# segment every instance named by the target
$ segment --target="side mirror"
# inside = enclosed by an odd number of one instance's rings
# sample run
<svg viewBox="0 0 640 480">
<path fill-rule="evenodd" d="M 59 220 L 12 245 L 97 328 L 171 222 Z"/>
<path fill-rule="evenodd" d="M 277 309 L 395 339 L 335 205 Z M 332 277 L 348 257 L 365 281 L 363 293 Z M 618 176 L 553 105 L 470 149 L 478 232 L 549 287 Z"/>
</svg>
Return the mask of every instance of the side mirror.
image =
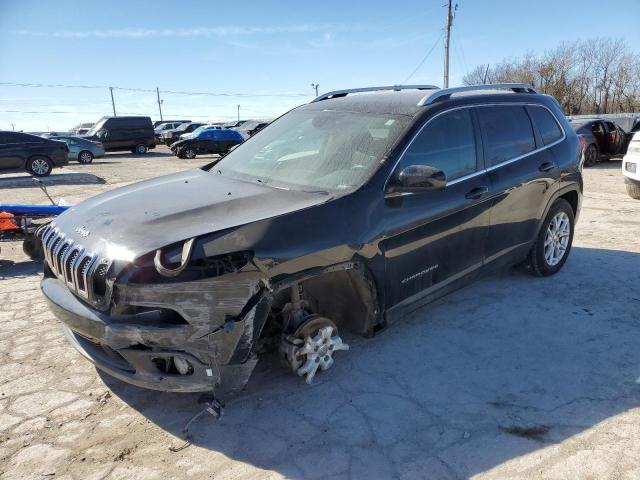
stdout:
<svg viewBox="0 0 640 480">
<path fill-rule="evenodd" d="M 443 189 L 446 185 L 446 176 L 444 172 L 434 167 L 423 165 L 413 165 L 405 168 L 400 172 L 395 183 L 391 185 L 387 190 L 387 196 L 393 197 L 405 194 L 418 193 L 426 191 Z"/>
</svg>

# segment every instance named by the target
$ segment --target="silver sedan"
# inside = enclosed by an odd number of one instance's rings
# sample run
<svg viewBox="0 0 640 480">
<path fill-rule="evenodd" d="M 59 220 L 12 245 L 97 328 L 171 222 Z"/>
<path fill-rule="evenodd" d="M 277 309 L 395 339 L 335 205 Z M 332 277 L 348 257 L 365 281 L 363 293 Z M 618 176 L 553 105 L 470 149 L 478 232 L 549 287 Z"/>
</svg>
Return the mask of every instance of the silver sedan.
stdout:
<svg viewBox="0 0 640 480">
<path fill-rule="evenodd" d="M 82 164 L 88 164 L 92 162 L 94 158 L 105 156 L 105 151 L 102 143 L 88 140 L 81 137 L 62 135 L 48 137 L 54 140 L 63 141 L 69 146 L 69 160 L 76 160 Z"/>
</svg>

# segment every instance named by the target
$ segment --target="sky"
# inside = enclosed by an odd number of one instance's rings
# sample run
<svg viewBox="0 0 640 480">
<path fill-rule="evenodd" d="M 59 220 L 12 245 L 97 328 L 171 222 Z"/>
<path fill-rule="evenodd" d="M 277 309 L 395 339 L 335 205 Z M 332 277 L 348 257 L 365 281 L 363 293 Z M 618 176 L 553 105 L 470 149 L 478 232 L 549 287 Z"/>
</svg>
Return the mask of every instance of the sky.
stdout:
<svg viewBox="0 0 640 480">
<path fill-rule="evenodd" d="M 319 84 L 319 93 L 337 89 L 405 83 L 443 85 L 443 35 L 446 16 L 445 0 L 430 0 L 394 2 L 373 0 L 307 2 L 301 1 L 145 1 L 0 0 L 0 129 L 34 131 L 65 130 L 81 122 L 91 122 L 112 113 L 109 85 L 113 87 L 117 114 L 144 114 L 160 120 L 155 89 L 160 88 L 163 117 L 207 121 L 236 119 L 239 105 L 241 118 L 271 118 L 314 98 L 312 83 Z M 541 53 L 563 42 L 598 37 L 623 38 L 632 48 L 640 44 L 640 0 L 619 0 L 613 15 L 601 0 L 539 0 L 530 3 L 496 0 L 453 0 L 457 5 L 451 39 L 450 86 L 460 85 L 463 75 L 478 65 L 495 63 L 530 52 Z M 64 85 L 71 87 L 15 86 L 13 84 Z"/>
</svg>

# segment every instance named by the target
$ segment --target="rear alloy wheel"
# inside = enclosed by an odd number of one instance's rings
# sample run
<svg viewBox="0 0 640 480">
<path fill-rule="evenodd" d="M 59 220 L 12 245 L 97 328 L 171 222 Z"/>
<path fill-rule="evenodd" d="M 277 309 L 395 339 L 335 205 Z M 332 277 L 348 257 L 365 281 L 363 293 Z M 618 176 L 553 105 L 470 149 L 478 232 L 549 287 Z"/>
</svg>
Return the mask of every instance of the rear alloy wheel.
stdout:
<svg viewBox="0 0 640 480">
<path fill-rule="evenodd" d="M 596 164 L 598 159 L 598 153 L 597 149 L 595 145 L 591 144 L 592 145 L 589 145 L 585 151 L 584 158 L 585 158 L 584 162 L 584 166 L 586 167 L 590 167 Z"/>
<path fill-rule="evenodd" d="M 195 149 L 191 147 L 188 147 L 182 150 L 184 151 L 182 152 L 185 158 L 189 159 L 193 159 L 196 157 L 196 153 Z"/>
<path fill-rule="evenodd" d="M 135 153 L 140 154 L 145 154 L 147 151 L 147 146 L 144 144 L 137 144 L 135 148 Z"/>
<path fill-rule="evenodd" d="M 78 162 L 82 164 L 89 164 L 93 162 L 94 157 L 92 153 L 90 151 L 84 150 L 85 151 L 81 151 L 78 155 Z"/>
<path fill-rule="evenodd" d="M 565 200 L 561 198 L 554 203 L 549 211 L 536 240 L 530 252 L 528 262 L 533 273 L 538 276 L 548 276 L 557 273 L 562 267 L 566 261 L 572 245 L 574 230 L 574 214 L 571 205 Z"/>
<path fill-rule="evenodd" d="M 51 173 L 53 166 L 52 162 L 48 158 L 44 157 L 31 157 L 27 162 L 27 170 L 35 176 L 40 177 L 48 176 Z"/>
<path fill-rule="evenodd" d="M 349 346 L 343 342 L 334 323 L 327 318 L 317 315 L 309 315 L 301 324 L 292 335 L 283 338 L 280 348 L 282 358 L 286 366 L 299 376 L 306 376 L 306 384 L 311 384 L 318 369 L 325 370 L 329 369 L 334 363 L 333 354 L 337 351 L 344 351 L 349 350 Z"/>
</svg>

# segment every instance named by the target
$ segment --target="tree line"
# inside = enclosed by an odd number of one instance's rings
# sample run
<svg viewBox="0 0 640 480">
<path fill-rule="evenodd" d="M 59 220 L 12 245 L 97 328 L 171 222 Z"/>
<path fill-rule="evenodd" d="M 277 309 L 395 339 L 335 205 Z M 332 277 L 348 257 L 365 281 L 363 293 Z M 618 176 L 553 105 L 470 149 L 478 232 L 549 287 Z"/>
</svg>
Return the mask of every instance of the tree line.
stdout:
<svg viewBox="0 0 640 480">
<path fill-rule="evenodd" d="M 554 49 L 541 54 L 528 53 L 518 58 L 505 60 L 497 65 L 479 65 L 463 77 L 463 84 L 468 85 L 488 83 L 519 82 L 531 84 L 541 93 L 549 94 L 557 98 L 567 114 L 595 114 L 633 112 L 640 112 L 640 55 L 631 50 L 622 39 L 596 38 L 589 40 L 566 42 Z"/>
</svg>

